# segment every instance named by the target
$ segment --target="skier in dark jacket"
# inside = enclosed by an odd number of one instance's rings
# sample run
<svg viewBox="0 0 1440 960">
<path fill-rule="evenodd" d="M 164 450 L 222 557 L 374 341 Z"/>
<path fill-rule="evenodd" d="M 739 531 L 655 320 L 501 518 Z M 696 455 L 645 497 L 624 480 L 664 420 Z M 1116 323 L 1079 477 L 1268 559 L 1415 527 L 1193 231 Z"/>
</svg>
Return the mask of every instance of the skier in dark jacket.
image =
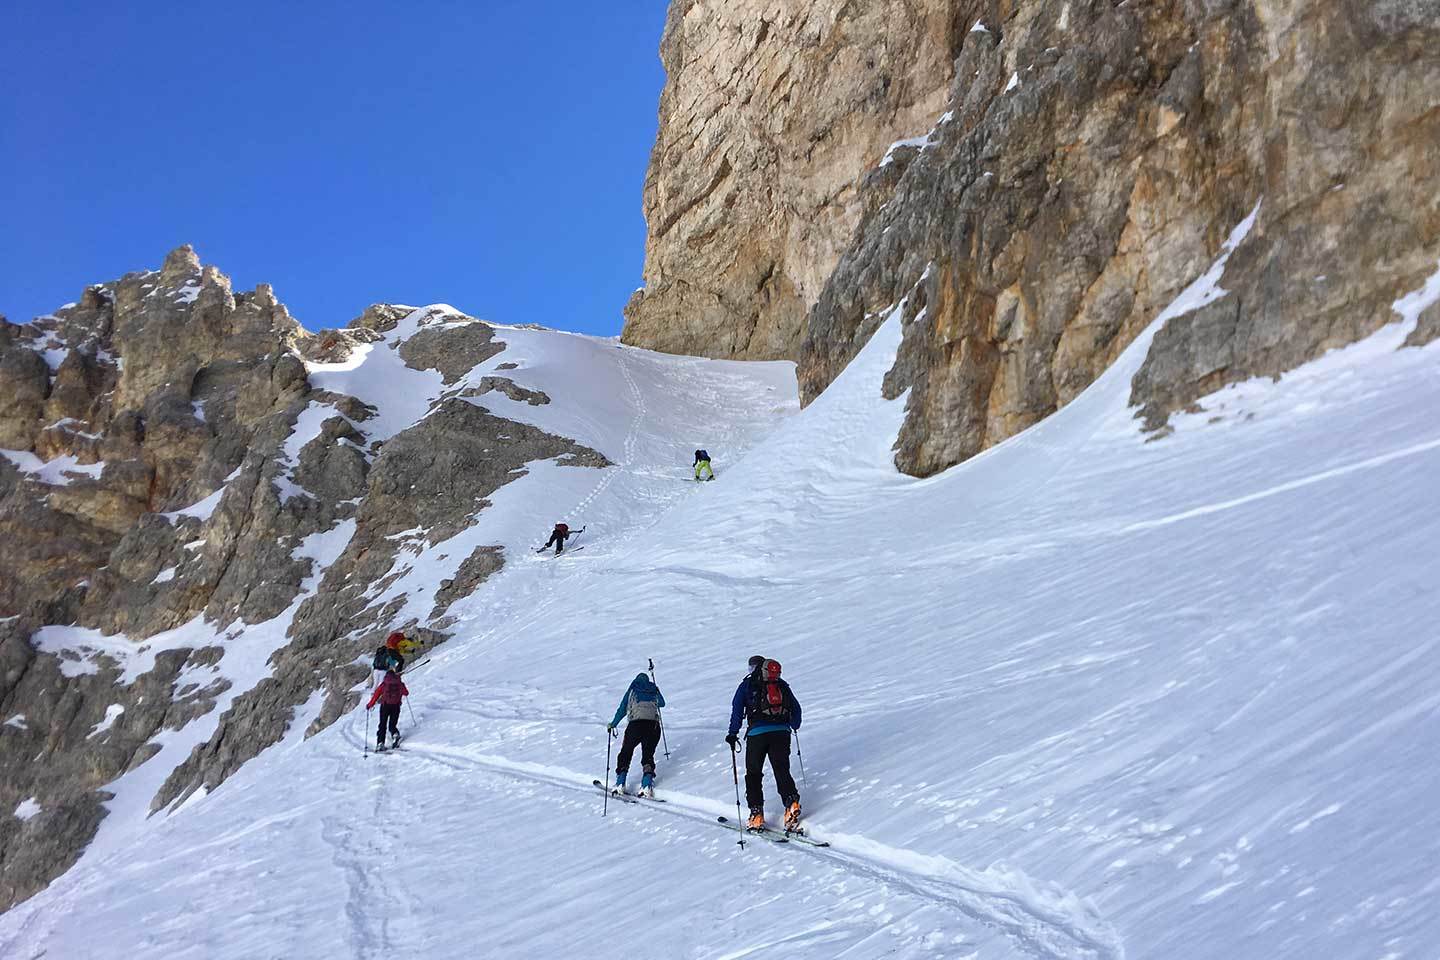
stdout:
<svg viewBox="0 0 1440 960">
<path fill-rule="evenodd" d="M 665 698 L 646 673 L 641 672 L 631 682 L 607 728 L 612 735 L 623 717 L 629 718 L 616 763 L 615 792 L 625 793 L 627 775 L 633 753 L 637 745 L 642 748 L 642 777 L 639 793 L 652 798 L 655 773 L 655 749 L 661 738 L 660 709 L 665 706 Z"/>
<path fill-rule="evenodd" d="M 702 479 L 702 472 L 706 474 L 703 479 L 709 480 L 713 480 L 714 476 L 710 461 L 710 455 L 703 449 L 696 449 L 695 454 L 694 469 L 696 482 Z"/>
<path fill-rule="evenodd" d="M 556 523 L 549 540 L 535 552 L 542 553 L 551 545 L 555 545 L 555 555 L 562 554 L 564 547 L 564 541 L 568 538 L 584 532 L 584 527 L 579 531 L 572 533 L 566 523 Z"/>
<path fill-rule="evenodd" d="M 387 726 L 392 737 L 393 745 L 398 746 L 401 738 L 398 728 L 398 722 L 402 698 L 408 695 L 409 691 L 400 678 L 399 672 L 393 667 L 386 671 L 385 678 L 375 690 L 366 706 L 367 711 L 373 707 L 377 700 L 381 703 L 377 733 L 377 751 L 384 752 Z"/>
<path fill-rule="evenodd" d="M 746 723 L 745 787 L 749 814 L 747 829 L 758 830 L 765 827 L 763 808 L 763 768 L 767 756 L 785 809 L 784 826 L 787 831 L 800 831 L 801 810 L 799 792 L 789 769 L 791 732 L 801 726 L 801 707 L 787 683 L 780 678 L 781 665 L 776 661 L 753 656 L 750 661 L 751 672 L 739 685 L 732 700 L 732 712 L 726 741 L 733 751 L 737 748 L 742 717 Z"/>
</svg>

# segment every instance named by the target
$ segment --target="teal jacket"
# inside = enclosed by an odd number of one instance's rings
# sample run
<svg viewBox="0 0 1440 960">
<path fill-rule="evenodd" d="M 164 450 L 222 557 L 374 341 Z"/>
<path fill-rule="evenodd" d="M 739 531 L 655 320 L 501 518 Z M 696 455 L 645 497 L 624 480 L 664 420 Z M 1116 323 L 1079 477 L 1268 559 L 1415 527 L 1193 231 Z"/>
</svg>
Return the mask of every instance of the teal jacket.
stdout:
<svg viewBox="0 0 1440 960">
<path fill-rule="evenodd" d="M 622 718 L 653 720 L 659 720 L 659 709 L 665 707 L 665 700 L 658 688 L 650 679 L 647 673 L 638 673 L 623 695 L 610 726 L 618 726 Z"/>
</svg>

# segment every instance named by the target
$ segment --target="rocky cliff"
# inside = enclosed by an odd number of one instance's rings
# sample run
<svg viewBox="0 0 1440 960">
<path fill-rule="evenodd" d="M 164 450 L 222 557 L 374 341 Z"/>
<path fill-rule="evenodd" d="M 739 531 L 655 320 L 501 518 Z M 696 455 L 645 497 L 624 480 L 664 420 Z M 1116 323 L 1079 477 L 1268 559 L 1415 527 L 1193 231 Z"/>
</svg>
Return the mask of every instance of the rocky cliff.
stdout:
<svg viewBox="0 0 1440 960">
<path fill-rule="evenodd" d="M 1131 395 L 1148 428 L 1162 433 L 1168 416 L 1230 382 L 1278 374 L 1397 318 L 1390 305 L 1436 269 L 1440 240 L 1440 1 L 1158 0 L 1149 3 L 921 0 L 889 9 L 873 36 L 944 21 L 952 57 L 923 56 L 926 44 L 877 44 L 871 57 L 837 66 L 844 83 L 811 72 L 815 51 L 760 27 L 793 3 L 724 13 L 676 0 L 661 51 L 670 72 L 645 199 L 650 228 L 645 290 L 627 308 L 627 342 L 719 355 L 748 356 L 757 317 L 788 317 L 773 351 L 799 359 L 803 398 L 818 396 L 895 306 L 904 303 L 905 336 L 885 394 L 909 396 L 896 464 L 919 476 L 941 470 L 1031 425 L 1079 394 L 1214 257 L 1229 230 L 1258 205 L 1257 226 L 1222 278 L 1230 298 L 1171 320 L 1157 336 Z M 832 111 L 847 112 L 847 151 L 828 168 L 833 195 L 858 217 L 831 219 L 830 244 L 782 242 L 783 257 L 757 245 L 750 211 L 757 202 L 819 223 L 806 176 L 778 165 L 750 179 L 729 175 L 729 202 L 689 204 L 674 185 L 708 183 L 712 170 L 751 170 L 753 98 L 737 78 L 788 67 L 809 77 L 804 94 L 776 119 L 776 151 L 814 152 L 794 134 Z M 903 73 L 911 90 L 948 88 L 945 102 L 912 97 L 932 112 L 897 132 L 895 110 L 853 110 L 853 90 Z M 773 286 L 716 288 L 713 277 L 767 276 L 783 261 L 794 292 L 778 312 Z M 861 5 L 838 4 L 820 14 L 820 37 L 846 34 Z M 740 49 L 733 38 L 749 31 L 776 41 Z M 1422 320 L 1417 340 L 1436 335 L 1434 317 Z"/>
<path fill-rule="evenodd" d="M 815 302 L 862 215 L 858 173 L 876 162 L 890 142 L 930 125 L 946 103 L 953 62 L 964 36 L 958 3 L 906 0 L 798 2 L 794 0 L 677 0 L 671 2 L 660 53 L 669 78 L 660 103 L 661 124 L 645 182 L 644 205 L 649 231 L 642 288 L 626 307 L 625 341 L 670 352 L 743 359 L 793 358 L 798 355 L 806 312 Z"/>
<path fill-rule="evenodd" d="M 128 772 L 148 778 L 143 800 L 155 811 L 215 786 L 297 724 L 313 734 L 353 705 L 377 640 L 398 627 L 432 644 L 446 638 L 447 609 L 505 563 L 502 544 L 477 545 L 431 597 L 398 586 L 412 545 L 443 541 L 472 526 L 494 492 L 539 459 L 582 468 L 608 466 L 602 454 L 484 407 L 488 392 L 540 406 L 550 399 L 488 369 L 506 347 L 492 327 L 446 308 L 373 307 L 344 329 L 307 333 L 266 286 L 236 294 L 225 276 L 182 247 L 154 270 L 89 287 L 78 302 L 22 326 L 0 322 L 0 607 L 0 906 L 25 898 L 67 867 L 92 838 L 104 814 L 105 786 Z M 341 389 L 342 373 L 372 350 L 403 371 L 428 371 L 436 392 L 399 420 Z"/>
</svg>

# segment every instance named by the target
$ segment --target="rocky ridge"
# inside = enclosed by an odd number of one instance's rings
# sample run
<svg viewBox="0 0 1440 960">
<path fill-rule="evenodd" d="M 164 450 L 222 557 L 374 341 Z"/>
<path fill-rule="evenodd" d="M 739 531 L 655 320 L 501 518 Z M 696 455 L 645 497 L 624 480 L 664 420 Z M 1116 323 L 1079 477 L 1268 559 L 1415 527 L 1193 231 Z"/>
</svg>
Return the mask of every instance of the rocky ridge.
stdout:
<svg viewBox="0 0 1440 960">
<path fill-rule="evenodd" d="M 1161 435 L 1170 415 L 1231 382 L 1281 373 L 1398 318 L 1391 305 L 1434 272 L 1440 250 L 1440 5 L 1433 0 L 1386 0 L 1380 3 L 1162 0 L 1152 3 L 925 0 L 905 5 L 908 23 L 949 18 L 954 59 L 928 65 L 916 86 L 948 85 L 948 99 L 887 149 L 890 122 L 856 110 L 854 122 L 877 134 L 837 177 L 858 213 L 853 232 L 826 252 L 793 244 L 786 256 L 805 258 L 807 277 L 803 329 L 780 353 L 798 359 L 804 401 L 822 392 L 893 308 L 902 303 L 906 336 L 884 391 L 890 399 L 907 393 L 907 419 L 897 444 L 896 465 L 917 476 L 947 468 L 1033 424 L 1078 395 L 1215 256 L 1230 229 L 1258 205 L 1257 227 L 1226 268 L 1223 301 L 1171 320 L 1155 339 L 1131 394 L 1147 428 Z M 682 60 L 661 50 L 670 73 L 647 191 L 647 291 L 630 302 L 627 343 L 740 357 L 756 312 L 770 309 L 768 292 L 733 293 L 683 317 L 639 322 L 642 304 L 681 281 L 698 290 L 714 267 L 702 251 L 718 249 L 753 271 L 768 269 L 770 255 L 755 256 L 746 217 L 713 210 L 698 254 L 677 237 L 656 184 L 697 177 L 695 158 L 667 144 L 705 141 L 709 167 L 747 155 L 749 140 L 732 132 L 754 109 L 739 88 L 710 79 L 738 55 L 736 71 L 802 69 L 811 54 L 800 44 L 745 52 L 715 41 Z M 849 103 L 847 90 L 914 64 L 908 48 L 895 44 L 839 87 L 813 86 L 803 108 L 812 118 Z M 800 206 L 809 193 L 803 180 L 780 170 L 733 189 L 759 192 L 772 207 Z M 676 0 L 666 36 L 705 36 L 699 5 Z M 780 4 L 736 14 L 739 32 L 757 28 Z M 715 104 L 701 124 L 687 105 L 708 94 Z M 1412 343 L 1435 337 L 1437 319 L 1423 316 Z"/>
<path fill-rule="evenodd" d="M 469 374 L 506 349 L 492 327 L 446 308 L 371 307 L 344 329 L 308 333 L 265 286 L 236 294 L 225 276 L 185 246 L 169 254 L 163 267 L 87 288 L 80 301 L 26 325 L 0 324 L 0 529 L 8 544 L 0 559 L 0 848 L 0 904 L 10 905 L 40 889 L 77 858 L 104 818 L 105 785 L 175 745 L 149 807 L 158 811 L 215 786 L 301 721 L 315 733 L 352 706 L 377 639 L 391 628 L 405 628 L 429 645 L 446 638 L 446 610 L 500 568 L 506 558 L 500 544 L 479 546 L 427 604 L 428 618 L 400 614 L 410 596 L 385 592 L 404 573 L 407 544 L 440 542 L 473 524 L 492 494 L 538 459 L 584 468 L 610 465 L 600 452 L 485 410 L 483 396 L 492 391 L 535 405 L 550 399 L 506 376 Z M 392 351 L 407 370 L 435 371 L 443 389 L 413 423 L 385 423 L 371 404 L 311 381 L 369 350 Z"/>
</svg>

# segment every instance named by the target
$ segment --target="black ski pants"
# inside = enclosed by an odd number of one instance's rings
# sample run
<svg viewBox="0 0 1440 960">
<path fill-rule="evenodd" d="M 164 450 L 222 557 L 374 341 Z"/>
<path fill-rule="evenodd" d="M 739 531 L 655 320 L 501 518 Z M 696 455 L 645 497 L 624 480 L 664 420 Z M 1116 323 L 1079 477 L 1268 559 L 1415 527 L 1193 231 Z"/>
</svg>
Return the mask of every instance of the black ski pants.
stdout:
<svg viewBox="0 0 1440 960">
<path fill-rule="evenodd" d="M 552 533 L 551 537 L 541 549 L 542 551 L 553 544 L 555 547 L 555 553 L 559 554 L 563 552 L 565 539 L 570 535 L 568 534 L 563 536 L 557 533 Z"/>
<path fill-rule="evenodd" d="M 747 804 L 752 812 L 763 810 L 763 773 L 764 763 L 768 756 L 783 805 L 787 808 L 799 799 L 799 793 L 790 771 L 789 759 L 791 738 L 789 731 L 775 731 L 747 737 L 745 741 L 745 783 Z"/>
<path fill-rule="evenodd" d="M 379 710 L 379 725 L 377 731 L 377 743 L 383 745 L 386 739 L 387 724 L 392 737 L 399 739 L 398 723 L 401 707 L 399 703 L 392 705 L 381 703 Z"/>
<path fill-rule="evenodd" d="M 637 745 L 642 749 L 641 765 L 643 773 L 655 775 L 655 749 L 661 738 L 661 727 L 659 722 L 654 720 L 637 719 L 628 721 L 616 763 L 616 774 L 628 773 L 633 753 Z"/>
</svg>

